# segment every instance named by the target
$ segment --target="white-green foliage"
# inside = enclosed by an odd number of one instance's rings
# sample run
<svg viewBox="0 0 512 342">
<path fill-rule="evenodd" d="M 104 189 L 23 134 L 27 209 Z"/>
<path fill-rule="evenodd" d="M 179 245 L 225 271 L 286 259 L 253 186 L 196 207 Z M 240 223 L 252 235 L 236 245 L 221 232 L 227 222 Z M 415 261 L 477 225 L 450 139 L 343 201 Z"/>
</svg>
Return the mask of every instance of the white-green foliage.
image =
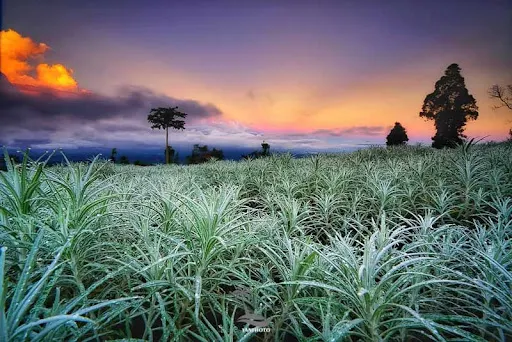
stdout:
<svg viewBox="0 0 512 342">
<path fill-rule="evenodd" d="M 102 161 L 50 167 L 26 160 L 0 175 L 0 240 L 5 247 L 0 252 L 1 289 L 0 316 L 1 339 L 27 341 L 35 339 L 72 340 L 140 339 L 150 341 L 281 341 L 290 336 L 300 341 L 401 341 L 405 340 L 466 341 L 504 341 L 512 339 L 512 147 L 509 143 L 480 145 L 468 144 L 452 151 L 418 147 L 370 148 L 349 154 L 316 156 L 295 160 L 288 154 L 241 162 L 216 161 L 194 166 L 165 165 L 146 167 L 113 164 Z M 246 312 L 268 319 L 270 332 L 243 331 L 236 319 Z M 27 274 L 27 267 L 33 267 L 33 274 Z"/>
</svg>

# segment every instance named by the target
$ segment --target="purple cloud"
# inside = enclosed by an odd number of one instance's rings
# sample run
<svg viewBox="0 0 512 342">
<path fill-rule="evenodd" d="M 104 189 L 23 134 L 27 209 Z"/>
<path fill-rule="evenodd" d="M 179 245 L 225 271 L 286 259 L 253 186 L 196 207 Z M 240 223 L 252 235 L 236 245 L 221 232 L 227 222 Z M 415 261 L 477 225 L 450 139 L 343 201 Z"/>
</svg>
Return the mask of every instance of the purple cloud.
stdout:
<svg viewBox="0 0 512 342">
<path fill-rule="evenodd" d="M 118 96 L 105 96 L 97 94 L 83 93 L 72 93 L 68 94 L 58 93 L 49 89 L 39 89 L 35 92 L 30 93 L 21 91 L 8 82 L 5 76 L 0 73 L 0 112 L 2 112 L 0 130 L 0 142 L 5 143 L 8 137 L 12 139 L 23 140 L 26 133 L 44 140 L 49 134 L 86 125 L 92 125 L 106 133 L 122 130 L 139 131 L 146 131 L 151 130 L 146 122 L 149 111 L 152 107 L 167 106 L 178 106 L 180 110 L 188 114 L 187 120 L 192 123 L 209 118 L 218 118 L 222 116 L 222 111 L 215 105 L 188 99 L 179 99 L 157 93 L 142 87 L 127 86 L 120 88 Z"/>
</svg>

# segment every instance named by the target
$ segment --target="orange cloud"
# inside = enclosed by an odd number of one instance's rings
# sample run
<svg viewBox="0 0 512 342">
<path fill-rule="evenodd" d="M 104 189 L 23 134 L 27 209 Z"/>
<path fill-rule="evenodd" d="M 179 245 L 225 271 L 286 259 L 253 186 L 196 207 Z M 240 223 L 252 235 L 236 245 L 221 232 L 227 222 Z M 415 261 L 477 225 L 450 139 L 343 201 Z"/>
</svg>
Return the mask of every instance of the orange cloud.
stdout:
<svg viewBox="0 0 512 342">
<path fill-rule="evenodd" d="M 51 48 L 43 43 L 36 43 L 30 37 L 25 37 L 10 28 L 9 30 L 0 31 L 0 70 L 7 78 L 12 83 L 20 88 L 33 87 L 42 87 L 62 91 L 79 91 L 77 82 L 72 76 L 74 70 L 66 68 L 63 64 L 55 64 L 51 65 L 44 63 L 33 64 L 42 60 L 45 53 Z"/>
</svg>

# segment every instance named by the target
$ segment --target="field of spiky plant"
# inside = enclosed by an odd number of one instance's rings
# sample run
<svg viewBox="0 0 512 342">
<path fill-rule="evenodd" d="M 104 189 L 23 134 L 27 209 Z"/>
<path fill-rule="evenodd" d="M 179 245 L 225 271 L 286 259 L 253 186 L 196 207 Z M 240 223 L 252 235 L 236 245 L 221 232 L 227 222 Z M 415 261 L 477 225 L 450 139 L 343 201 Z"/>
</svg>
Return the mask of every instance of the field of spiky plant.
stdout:
<svg viewBox="0 0 512 342">
<path fill-rule="evenodd" d="M 423 147 L 371 148 L 349 154 L 315 156 L 301 160 L 284 155 L 243 162 L 216 161 L 194 166 L 177 165 L 146 167 L 115 165 L 100 160 L 50 167 L 40 160 L 32 161 L 26 155 L 21 165 L 8 165 L 8 172 L 0 172 L 0 341 L 432 341 L 511 341 L 512 333 L 512 143 L 474 145 L 470 143 L 453 150 L 435 150 Z"/>
</svg>

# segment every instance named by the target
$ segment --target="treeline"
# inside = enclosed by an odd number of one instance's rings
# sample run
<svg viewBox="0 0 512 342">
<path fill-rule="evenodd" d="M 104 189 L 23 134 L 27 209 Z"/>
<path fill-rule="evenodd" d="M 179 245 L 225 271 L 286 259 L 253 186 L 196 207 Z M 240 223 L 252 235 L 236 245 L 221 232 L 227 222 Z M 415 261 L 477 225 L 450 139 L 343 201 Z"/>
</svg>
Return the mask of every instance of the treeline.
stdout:
<svg viewBox="0 0 512 342">
<path fill-rule="evenodd" d="M 194 144 L 191 154 L 185 158 L 185 164 L 189 165 L 196 164 L 201 164 L 213 160 L 224 160 L 225 156 L 222 149 L 213 148 L 211 151 L 207 145 Z M 261 150 L 256 150 L 246 155 L 241 155 L 242 159 L 253 159 L 270 156 L 270 146 L 267 142 L 263 141 Z M 179 164 L 179 156 L 177 151 L 170 146 L 168 146 L 166 151 L 164 151 L 165 158 L 172 164 Z M 117 159 L 117 148 L 113 148 L 110 157 L 107 159 L 111 162 L 121 164 L 131 164 L 130 160 L 126 155 L 122 155 Z M 150 166 L 153 164 L 146 163 L 136 159 L 133 164 L 139 166 Z"/>
<path fill-rule="evenodd" d="M 185 158 L 185 165 L 200 164 L 213 160 L 224 160 L 225 158 L 223 150 L 215 148 L 211 149 L 206 145 L 195 144 L 190 155 Z M 127 155 L 118 156 L 117 148 L 112 148 L 108 161 L 118 164 L 127 165 L 132 164 L 138 166 L 152 166 L 153 164 L 144 162 L 140 160 L 135 160 L 131 162 Z M 270 156 L 270 145 L 264 141 L 263 141 L 261 150 L 256 150 L 246 155 L 241 155 L 242 159 L 255 159 Z M 171 164 L 179 164 L 179 154 L 170 146 L 168 146 L 168 150 L 164 154 Z M 12 164 L 19 164 L 22 162 L 18 155 L 8 154 Z M 0 159 L 0 170 L 6 171 L 7 168 L 4 155 Z"/>
</svg>

